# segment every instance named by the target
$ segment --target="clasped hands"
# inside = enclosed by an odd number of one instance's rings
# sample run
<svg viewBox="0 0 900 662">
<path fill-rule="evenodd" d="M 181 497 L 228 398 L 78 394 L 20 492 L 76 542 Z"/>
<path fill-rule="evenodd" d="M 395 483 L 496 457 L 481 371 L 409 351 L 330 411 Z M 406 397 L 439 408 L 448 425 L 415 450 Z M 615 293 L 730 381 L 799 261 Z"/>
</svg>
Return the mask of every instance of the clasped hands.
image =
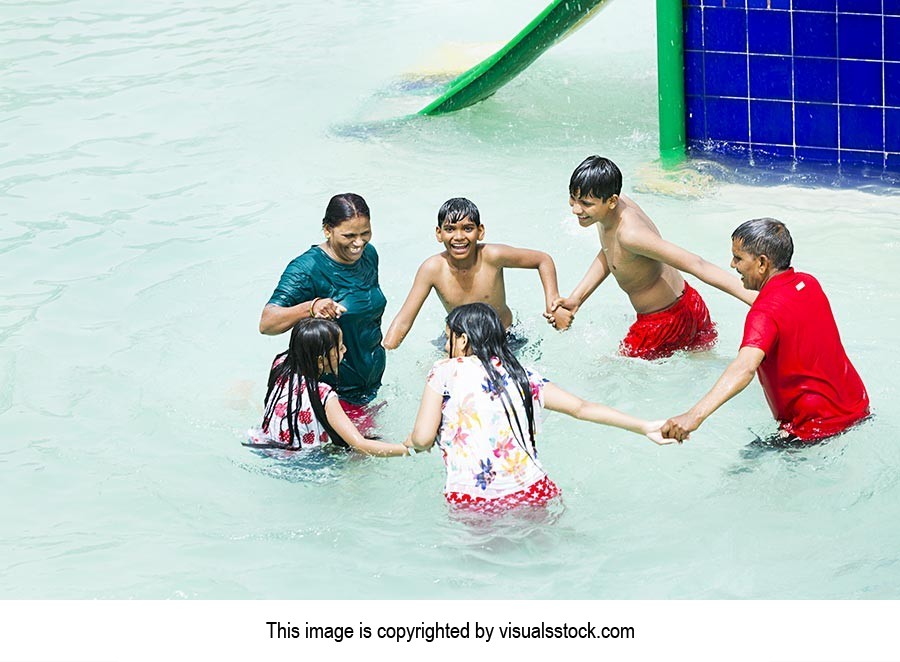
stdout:
<svg viewBox="0 0 900 662">
<path fill-rule="evenodd" d="M 579 307 L 574 299 L 568 298 L 557 297 L 551 304 L 549 308 L 543 315 L 549 324 L 558 330 L 564 331 L 569 329 L 575 318 L 575 314 Z"/>
<path fill-rule="evenodd" d="M 685 440 L 689 438 L 691 431 L 698 426 L 691 427 L 691 425 L 686 418 L 689 414 L 685 414 L 667 420 L 652 421 L 648 423 L 648 429 L 644 431 L 645 436 L 658 445 L 667 445 L 675 443 L 681 444 Z"/>
<path fill-rule="evenodd" d="M 656 443 L 661 445 L 675 442 L 680 443 L 690 438 L 690 433 L 699 428 L 700 422 L 689 411 L 678 416 L 670 418 L 661 424 L 658 430 L 646 435 Z M 557 297 L 551 304 L 548 311 L 543 314 L 548 323 L 558 330 L 564 331 L 569 329 L 575 318 L 575 313 L 580 307 L 576 300 L 569 298 Z"/>
<path fill-rule="evenodd" d="M 700 423 L 689 411 L 678 416 L 669 419 L 660 427 L 660 432 L 663 438 L 676 440 L 679 444 L 690 437 L 690 433 L 694 431 L 699 427 Z"/>
</svg>

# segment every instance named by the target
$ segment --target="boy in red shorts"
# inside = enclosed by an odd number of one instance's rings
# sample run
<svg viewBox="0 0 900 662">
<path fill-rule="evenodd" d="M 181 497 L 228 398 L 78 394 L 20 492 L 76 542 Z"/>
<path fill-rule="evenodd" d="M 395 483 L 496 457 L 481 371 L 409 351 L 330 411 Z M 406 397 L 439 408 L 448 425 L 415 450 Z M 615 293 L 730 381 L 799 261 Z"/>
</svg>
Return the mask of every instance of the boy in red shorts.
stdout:
<svg viewBox="0 0 900 662">
<path fill-rule="evenodd" d="M 570 205 L 582 228 L 596 225 L 599 234 L 601 250 L 584 276 L 568 298 L 559 298 L 552 303 L 551 312 L 561 307 L 574 314 L 610 273 L 629 297 L 638 317 L 620 346 L 620 352 L 627 356 L 649 359 L 664 358 L 679 350 L 706 350 L 715 343 L 717 333 L 706 306 L 699 294 L 685 282 L 680 272 L 685 272 L 751 305 L 757 293 L 745 290 L 737 279 L 722 269 L 662 238 L 659 231 L 643 210 L 631 198 L 621 195 L 622 174 L 614 162 L 599 156 L 589 156 L 574 170 L 570 182 Z"/>
<path fill-rule="evenodd" d="M 863 383 L 844 350 L 829 302 L 817 280 L 811 275 L 794 271 L 790 264 L 793 252 L 792 238 L 785 225 L 776 219 L 761 218 L 748 221 L 739 226 L 732 235 L 732 267 L 738 270 L 745 288 L 760 292 L 745 320 L 744 334 L 739 353 L 708 393 L 687 412 L 668 420 L 662 427 L 662 436 L 682 441 L 719 407 L 746 387 L 757 373 L 771 410 L 779 425 L 778 441 L 810 443 L 838 434 L 869 416 L 869 399 Z"/>
</svg>

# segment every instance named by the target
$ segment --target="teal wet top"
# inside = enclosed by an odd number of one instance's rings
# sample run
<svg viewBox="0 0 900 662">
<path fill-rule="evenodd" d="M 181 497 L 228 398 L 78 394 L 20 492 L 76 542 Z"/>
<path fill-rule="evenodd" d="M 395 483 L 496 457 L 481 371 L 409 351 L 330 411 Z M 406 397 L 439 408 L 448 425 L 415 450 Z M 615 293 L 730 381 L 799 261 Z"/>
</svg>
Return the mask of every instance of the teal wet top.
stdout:
<svg viewBox="0 0 900 662">
<path fill-rule="evenodd" d="M 386 354 L 382 344 L 381 322 L 387 301 L 378 283 L 378 255 L 372 244 L 367 244 L 359 260 L 351 265 L 335 261 L 318 246 L 314 246 L 287 265 L 268 303 L 283 307 L 290 307 L 315 298 L 331 298 L 347 309 L 337 321 L 343 332 L 343 338 L 347 351 L 339 369 L 339 383 L 330 375 L 324 375 L 321 380 L 335 387 L 341 399 L 354 404 L 365 404 L 374 399 L 380 386 L 386 363 Z"/>
</svg>

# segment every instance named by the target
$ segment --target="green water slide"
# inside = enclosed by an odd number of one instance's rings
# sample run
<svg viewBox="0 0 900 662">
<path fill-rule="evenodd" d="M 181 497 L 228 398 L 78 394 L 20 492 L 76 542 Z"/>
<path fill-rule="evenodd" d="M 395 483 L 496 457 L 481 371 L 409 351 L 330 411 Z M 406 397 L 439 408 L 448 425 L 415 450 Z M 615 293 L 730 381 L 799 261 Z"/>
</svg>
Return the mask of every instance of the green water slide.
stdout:
<svg viewBox="0 0 900 662">
<path fill-rule="evenodd" d="M 594 16 L 609 0 L 554 0 L 518 34 L 498 51 L 450 82 L 443 94 L 418 112 L 423 115 L 437 115 L 452 112 L 474 104 L 487 98 L 513 79 L 536 60 L 545 51 L 576 30 L 585 22 Z"/>
<path fill-rule="evenodd" d="M 442 94 L 417 114 L 424 115 L 438 115 L 453 112 L 484 100 L 523 71 L 548 49 L 575 31 L 607 4 L 610 0 L 553 0 L 539 15 L 502 48 L 450 82 Z M 684 101 L 682 0 L 657 0 L 657 28 L 660 136 L 660 148 L 663 154 L 682 154 L 685 146 L 685 108 Z"/>
</svg>

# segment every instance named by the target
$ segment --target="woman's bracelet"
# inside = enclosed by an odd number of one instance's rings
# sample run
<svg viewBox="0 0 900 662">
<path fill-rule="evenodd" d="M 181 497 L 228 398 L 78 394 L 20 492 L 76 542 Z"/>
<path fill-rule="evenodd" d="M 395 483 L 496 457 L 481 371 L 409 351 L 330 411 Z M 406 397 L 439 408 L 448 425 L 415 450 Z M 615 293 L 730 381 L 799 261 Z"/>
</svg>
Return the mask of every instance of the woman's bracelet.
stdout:
<svg viewBox="0 0 900 662">
<path fill-rule="evenodd" d="M 320 297 L 316 297 L 310 302 L 309 307 L 309 317 L 312 318 L 316 318 L 317 316 L 314 309 L 315 304 L 320 300 Z"/>
</svg>

